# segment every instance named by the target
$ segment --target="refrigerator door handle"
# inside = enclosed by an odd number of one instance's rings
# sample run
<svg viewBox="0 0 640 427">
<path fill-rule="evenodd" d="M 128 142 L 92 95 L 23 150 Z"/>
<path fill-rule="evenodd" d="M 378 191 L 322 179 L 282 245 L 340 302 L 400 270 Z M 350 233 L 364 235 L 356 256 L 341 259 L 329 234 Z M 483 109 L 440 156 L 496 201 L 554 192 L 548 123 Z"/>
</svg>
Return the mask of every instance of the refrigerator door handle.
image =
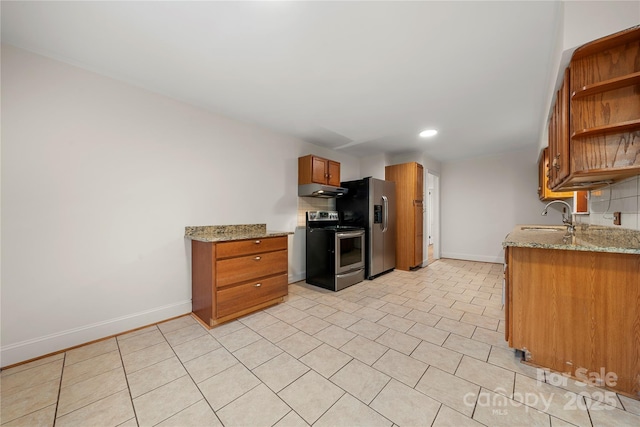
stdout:
<svg viewBox="0 0 640 427">
<path fill-rule="evenodd" d="M 383 227 L 382 232 L 386 232 L 388 229 L 388 209 L 389 211 L 388 199 L 386 196 L 382 196 L 383 206 L 384 206 L 383 213 Z"/>
</svg>

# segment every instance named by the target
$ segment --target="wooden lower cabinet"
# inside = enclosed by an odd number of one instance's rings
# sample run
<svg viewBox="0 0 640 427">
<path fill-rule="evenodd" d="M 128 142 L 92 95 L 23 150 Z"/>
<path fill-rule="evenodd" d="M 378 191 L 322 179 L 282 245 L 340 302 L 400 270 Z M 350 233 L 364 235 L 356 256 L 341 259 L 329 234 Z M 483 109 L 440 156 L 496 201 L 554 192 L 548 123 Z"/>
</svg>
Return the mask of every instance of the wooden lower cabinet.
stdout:
<svg viewBox="0 0 640 427">
<path fill-rule="evenodd" d="M 526 360 L 532 364 L 570 375 L 579 379 L 589 378 L 594 383 L 636 398 L 640 398 L 640 254 L 628 254 L 514 247 L 508 247 L 506 254 L 505 279 L 505 335 L 510 347 L 524 351 Z M 605 373 L 615 374 L 617 378 L 614 383 L 604 384 Z"/>
<path fill-rule="evenodd" d="M 249 239 L 226 242 L 203 242 L 192 240 L 192 311 L 204 324 L 210 327 L 282 301 L 288 292 L 288 256 L 286 235 L 259 239 Z"/>
</svg>

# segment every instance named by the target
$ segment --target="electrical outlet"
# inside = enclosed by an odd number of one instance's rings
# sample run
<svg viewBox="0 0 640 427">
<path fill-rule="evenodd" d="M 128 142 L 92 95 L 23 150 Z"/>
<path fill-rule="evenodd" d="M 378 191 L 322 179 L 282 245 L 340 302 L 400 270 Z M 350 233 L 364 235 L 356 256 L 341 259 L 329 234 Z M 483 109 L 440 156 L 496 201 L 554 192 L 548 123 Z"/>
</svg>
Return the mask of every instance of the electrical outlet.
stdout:
<svg viewBox="0 0 640 427">
<path fill-rule="evenodd" d="M 616 225 L 621 225 L 621 212 L 614 212 L 613 215 L 613 224 Z"/>
</svg>

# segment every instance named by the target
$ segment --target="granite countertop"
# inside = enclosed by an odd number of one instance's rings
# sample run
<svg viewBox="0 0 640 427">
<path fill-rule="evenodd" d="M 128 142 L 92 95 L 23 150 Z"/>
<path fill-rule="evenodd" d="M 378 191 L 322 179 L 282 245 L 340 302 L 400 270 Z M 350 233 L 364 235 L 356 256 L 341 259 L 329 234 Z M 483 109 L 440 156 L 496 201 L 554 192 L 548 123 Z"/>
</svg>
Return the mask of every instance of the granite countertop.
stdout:
<svg viewBox="0 0 640 427">
<path fill-rule="evenodd" d="M 185 227 L 185 238 L 205 242 L 219 242 L 250 239 L 286 236 L 294 233 L 292 232 L 267 231 L 266 224 L 244 224 L 242 225 L 223 225 L 201 226 L 189 226 Z"/>
<path fill-rule="evenodd" d="M 503 246 L 555 249 L 619 253 L 640 254 L 640 231 L 635 230 L 593 225 L 585 225 L 577 224 L 575 236 L 567 236 L 567 226 L 531 225 L 518 225 L 504 239 Z"/>
</svg>

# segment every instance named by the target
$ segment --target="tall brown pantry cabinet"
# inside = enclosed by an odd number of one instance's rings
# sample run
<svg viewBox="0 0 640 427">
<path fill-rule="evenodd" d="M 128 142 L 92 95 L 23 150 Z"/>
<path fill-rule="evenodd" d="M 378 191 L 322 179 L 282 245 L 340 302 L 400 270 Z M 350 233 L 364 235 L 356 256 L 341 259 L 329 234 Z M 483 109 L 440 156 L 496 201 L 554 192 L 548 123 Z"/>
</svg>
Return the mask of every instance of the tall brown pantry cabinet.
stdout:
<svg viewBox="0 0 640 427">
<path fill-rule="evenodd" d="M 416 162 L 385 166 L 385 179 L 396 183 L 397 232 L 396 237 L 396 269 L 407 270 L 421 266 L 423 259 L 423 244 L 424 238 L 423 225 L 424 203 L 424 167 Z"/>
</svg>

